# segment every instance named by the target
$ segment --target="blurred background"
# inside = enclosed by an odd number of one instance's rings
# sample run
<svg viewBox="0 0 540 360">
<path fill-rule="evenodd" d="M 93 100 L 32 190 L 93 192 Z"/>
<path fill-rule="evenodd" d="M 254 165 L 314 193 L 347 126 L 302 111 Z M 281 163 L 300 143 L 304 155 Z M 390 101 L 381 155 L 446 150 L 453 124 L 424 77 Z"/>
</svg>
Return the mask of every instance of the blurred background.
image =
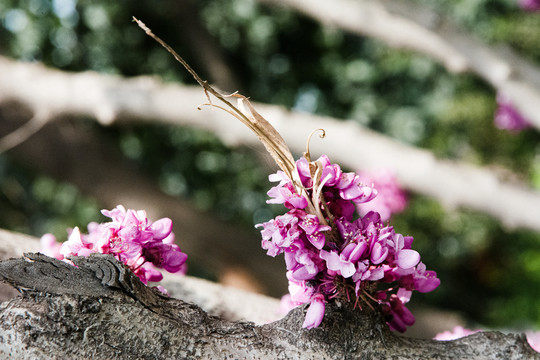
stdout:
<svg viewBox="0 0 540 360">
<path fill-rule="evenodd" d="M 348 120 L 409 146 L 430 151 L 435 158 L 475 165 L 537 197 L 540 186 L 540 135 L 535 127 L 495 125 L 496 114 L 509 118 L 518 114 L 500 114 L 512 106 L 497 100 L 497 89 L 473 72 L 451 73 L 441 61 L 417 51 L 396 48 L 377 38 L 357 34 L 335 24 L 328 24 L 278 1 L 233 0 L 90 1 L 80 0 L 0 0 L 0 56 L 26 64 L 38 62 L 70 74 L 89 70 L 122 77 L 152 75 L 167 84 L 192 85 L 194 80 L 171 56 L 133 23 L 130 17 L 137 16 L 187 60 L 201 76 L 225 91 L 239 91 L 257 102 L 280 105 L 294 111 Z M 260 148 L 253 146 L 227 146 L 217 133 L 192 127 L 168 125 L 160 121 L 120 121 L 104 127 L 89 115 L 59 114 L 24 142 L 0 153 L 0 228 L 38 236 L 50 232 L 64 241 L 67 228 L 78 226 L 84 229 L 89 221 L 105 221 L 99 210 L 122 204 L 149 210 L 150 217 L 173 217 L 177 243 L 190 255 L 188 273 L 278 296 L 287 291 L 283 259 L 269 259 L 260 248 L 260 236 L 254 225 L 283 212 L 280 206 L 266 204 L 267 176 L 276 170 Z M 414 295 L 410 307 L 427 307 L 460 313 L 472 327 L 519 329 L 540 329 L 540 227 L 503 225 L 502 219 L 462 206 L 446 206 L 437 197 L 407 186 L 406 206 L 390 218 L 397 232 L 414 236 L 414 248 L 421 252 L 423 262 L 440 276 L 441 286 L 432 293 Z M 525 7 L 512 0 L 419 0 L 397 4 L 430 9 L 485 46 L 508 49 L 535 66 L 540 67 L 540 17 L 533 0 Z M 0 136 L 10 134 L 35 115 L 35 108 L 0 92 Z M 360 143 L 351 145 L 351 157 L 378 156 Z M 303 142 L 313 128 L 295 135 Z M 318 149 L 324 149 L 324 140 L 317 140 Z"/>
</svg>

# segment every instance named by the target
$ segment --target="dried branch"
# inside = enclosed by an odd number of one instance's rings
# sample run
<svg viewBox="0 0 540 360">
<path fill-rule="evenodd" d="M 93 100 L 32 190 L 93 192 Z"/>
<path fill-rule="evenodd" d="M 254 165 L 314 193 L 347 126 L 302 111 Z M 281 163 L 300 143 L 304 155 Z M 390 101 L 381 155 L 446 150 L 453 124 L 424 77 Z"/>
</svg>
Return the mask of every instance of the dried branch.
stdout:
<svg viewBox="0 0 540 360">
<path fill-rule="evenodd" d="M 294 167 L 294 159 L 287 146 L 280 135 L 254 108 L 245 96 L 238 94 L 234 94 L 227 96 L 221 94 L 199 76 L 183 58 L 173 49 L 166 43 L 152 32 L 146 25 L 134 17 L 132 18 L 145 33 L 155 40 L 171 54 L 193 77 L 204 90 L 207 96 L 210 94 L 214 96 L 226 106 L 224 107 L 212 104 L 211 99 L 208 98 L 209 104 L 204 104 L 219 108 L 227 112 L 239 120 L 257 135 L 260 140 L 281 169 L 291 178 Z M 238 98 L 239 107 L 231 104 L 225 97 L 233 97 Z M 247 105 L 248 110 L 245 110 L 243 103 Z"/>
<path fill-rule="evenodd" d="M 409 49 L 431 57 L 445 66 L 451 72 L 472 72 L 491 84 L 494 88 L 505 94 L 516 107 L 536 128 L 540 130 L 540 69 L 507 48 L 487 45 L 472 35 L 463 31 L 439 14 L 425 6 L 402 0 L 398 1 L 382 0 L 338 0 L 330 2 L 323 0 L 259 0 L 260 2 L 279 6 L 284 5 L 310 17 L 323 24 L 363 36 L 368 36 L 382 41 L 391 47 Z"/>
<path fill-rule="evenodd" d="M 43 111 L 37 111 L 32 118 L 22 125 L 16 130 L 9 133 L 0 139 L 0 154 L 9 150 L 28 140 L 31 136 L 38 132 L 49 120 L 50 118 L 48 113 Z"/>
</svg>

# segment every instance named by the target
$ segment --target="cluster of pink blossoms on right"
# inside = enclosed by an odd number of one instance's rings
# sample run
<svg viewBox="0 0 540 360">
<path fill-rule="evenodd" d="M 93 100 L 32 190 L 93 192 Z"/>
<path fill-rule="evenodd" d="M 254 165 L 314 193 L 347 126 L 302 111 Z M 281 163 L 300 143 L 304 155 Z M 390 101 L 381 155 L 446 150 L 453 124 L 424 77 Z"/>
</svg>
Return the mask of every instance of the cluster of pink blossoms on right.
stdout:
<svg viewBox="0 0 540 360">
<path fill-rule="evenodd" d="M 392 226 L 385 225 L 377 212 L 371 211 L 363 216 L 356 215 L 356 207 L 373 199 L 378 194 L 375 189 L 362 183 L 358 174 L 343 172 L 337 164 L 333 163 L 324 155 L 312 163 L 304 157 L 297 161 L 291 180 L 282 170 L 269 177 L 270 181 L 280 182 L 267 193 L 272 198 L 267 202 L 282 204 L 290 211 L 258 226 L 262 226 L 262 246 L 271 257 L 284 253 L 289 283 L 289 293 L 286 299 L 291 307 L 309 303 L 303 328 L 313 328 L 319 326 L 323 320 L 326 303 L 336 300 L 352 302 L 356 307 L 368 306 L 372 308 L 380 306 L 390 328 L 401 332 L 414 323 L 414 317 L 405 305 L 411 297 L 413 291 L 430 292 L 441 284 L 435 272 L 426 270 L 426 266 L 421 262 L 419 253 L 411 248 L 413 238 L 396 233 Z"/>
</svg>

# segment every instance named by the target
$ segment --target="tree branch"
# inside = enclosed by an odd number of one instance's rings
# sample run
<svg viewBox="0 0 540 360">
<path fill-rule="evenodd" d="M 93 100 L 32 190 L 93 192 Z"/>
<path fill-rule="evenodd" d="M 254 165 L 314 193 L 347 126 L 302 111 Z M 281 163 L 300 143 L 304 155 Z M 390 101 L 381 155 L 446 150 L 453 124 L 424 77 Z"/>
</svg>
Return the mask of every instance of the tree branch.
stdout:
<svg viewBox="0 0 540 360">
<path fill-rule="evenodd" d="M 258 231 L 245 229 L 225 222 L 208 213 L 196 210 L 189 202 L 163 193 L 154 182 L 143 175 L 123 158 L 105 139 L 99 137 L 90 130 L 67 121 L 57 121 L 46 126 L 29 141 L 19 146 L 13 155 L 20 163 L 34 171 L 47 173 L 54 178 L 72 183 L 83 192 L 96 198 L 104 208 L 114 208 L 119 204 L 136 209 L 144 209 L 152 219 L 168 217 L 173 220 L 177 240 L 183 251 L 189 254 L 190 260 L 219 278 L 234 268 L 251 281 L 252 288 L 274 296 L 280 296 L 286 292 L 286 280 L 281 262 L 267 256 L 260 247 L 260 239 Z M 0 121 L 8 127 L 10 120 L 17 122 L 13 115 L 8 119 L 3 119 L 0 110 Z M 25 112 L 13 110 L 12 114 Z"/>
<path fill-rule="evenodd" d="M 325 25 L 342 29 L 355 34 L 372 37 L 383 42 L 392 47 L 409 49 L 431 57 L 445 66 L 450 72 L 472 72 L 480 77 L 505 94 L 516 107 L 536 128 L 540 130 L 540 70 L 532 64 L 516 54 L 508 48 L 488 46 L 472 35 L 463 31 L 442 16 L 424 5 L 415 4 L 409 1 L 371 0 L 338 0 L 330 2 L 323 0 L 259 0 L 260 2 L 275 5 L 284 5 L 310 17 Z"/>
<path fill-rule="evenodd" d="M 309 330 L 300 329 L 304 308 L 297 308 L 280 321 L 260 326 L 245 322 L 231 322 L 207 314 L 197 306 L 178 299 L 167 298 L 146 286 L 123 265 L 110 255 L 96 255 L 71 258 L 78 267 L 38 254 L 26 254 L 23 258 L 0 261 L 0 280 L 9 283 L 23 293 L 22 297 L 12 299 L 0 307 L 0 353 L 21 358 L 34 358 L 51 359 L 68 357 L 101 359 L 118 358 L 184 358 L 189 359 L 212 358 L 302 359 L 309 358 L 340 359 L 349 358 L 407 359 L 414 358 L 449 358 L 516 359 L 531 358 L 536 354 L 528 345 L 524 335 L 506 335 L 496 332 L 480 333 L 452 342 L 400 338 L 389 331 L 378 313 L 354 310 L 334 304 L 328 306 L 321 328 Z"/>
<path fill-rule="evenodd" d="M 447 206 L 462 206 L 486 213 L 498 219 L 508 227 L 523 227 L 540 231 L 540 225 L 535 214 L 540 205 L 540 194 L 523 185 L 507 183 L 498 178 L 494 172 L 464 163 L 436 159 L 432 153 L 403 144 L 365 128 L 353 122 L 341 121 L 326 117 L 290 112 L 278 106 L 255 104 L 258 111 L 266 117 L 283 136 L 293 152 L 300 153 L 304 152 L 305 138 L 313 128 L 324 128 L 327 132 L 326 140 L 312 144 L 312 153 L 326 153 L 335 161 L 352 169 L 369 170 L 380 168 L 393 169 L 401 183 L 407 188 L 415 192 L 432 196 Z M 198 127 L 211 131 L 229 145 L 239 145 L 260 146 L 257 139 L 239 122 L 224 113 L 215 110 L 197 111 L 195 105 L 205 101 L 204 94 L 199 88 L 165 84 L 147 77 L 127 79 L 89 72 L 70 74 L 46 68 L 38 64 L 17 63 L 0 57 L 0 101 L 15 100 L 23 103 L 35 112 L 47 110 L 52 116 L 66 114 L 92 117 L 104 125 L 131 121 L 154 122 Z"/>
</svg>

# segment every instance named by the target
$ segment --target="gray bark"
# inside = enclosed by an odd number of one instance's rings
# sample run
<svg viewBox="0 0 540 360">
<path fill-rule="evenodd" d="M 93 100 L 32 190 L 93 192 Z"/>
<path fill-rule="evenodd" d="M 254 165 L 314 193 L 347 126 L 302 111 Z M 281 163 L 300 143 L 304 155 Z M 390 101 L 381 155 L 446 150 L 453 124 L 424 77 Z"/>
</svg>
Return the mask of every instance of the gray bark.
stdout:
<svg viewBox="0 0 540 360">
<path fill-rule="evenodd" d="M 528 345 L 524 335 L 507 335 L 497 332 L 478 333 L 456 341 L 442 342 L 398 337 L 388 330 L 380 314 L 376 312 L 354 310 L 338 304 L 329 304 L 323 324 L 317 329 L 301 330 L 304 308 L 299 307 L 277 322 L 259 326 L 249 322 L 233 322 L 209 315 L 197 306 L 178 299 L 168 298 L 141 283 L 129 270 L 110 255 L 93 255 L 87 258 L 73 257 L 76 267 L 40 254 L 29 253 L 22 258 L 14 258 L 0 262 L 0 279 L 16 288 L 23 294 L 0 305 L 0 354 L 16 358 L 63 359 L 67 358 L 120 359 L 221 359 L 228 358 L 251 359 L 447 359 L 533 359 L 539 357 Z"/>
</svg>

